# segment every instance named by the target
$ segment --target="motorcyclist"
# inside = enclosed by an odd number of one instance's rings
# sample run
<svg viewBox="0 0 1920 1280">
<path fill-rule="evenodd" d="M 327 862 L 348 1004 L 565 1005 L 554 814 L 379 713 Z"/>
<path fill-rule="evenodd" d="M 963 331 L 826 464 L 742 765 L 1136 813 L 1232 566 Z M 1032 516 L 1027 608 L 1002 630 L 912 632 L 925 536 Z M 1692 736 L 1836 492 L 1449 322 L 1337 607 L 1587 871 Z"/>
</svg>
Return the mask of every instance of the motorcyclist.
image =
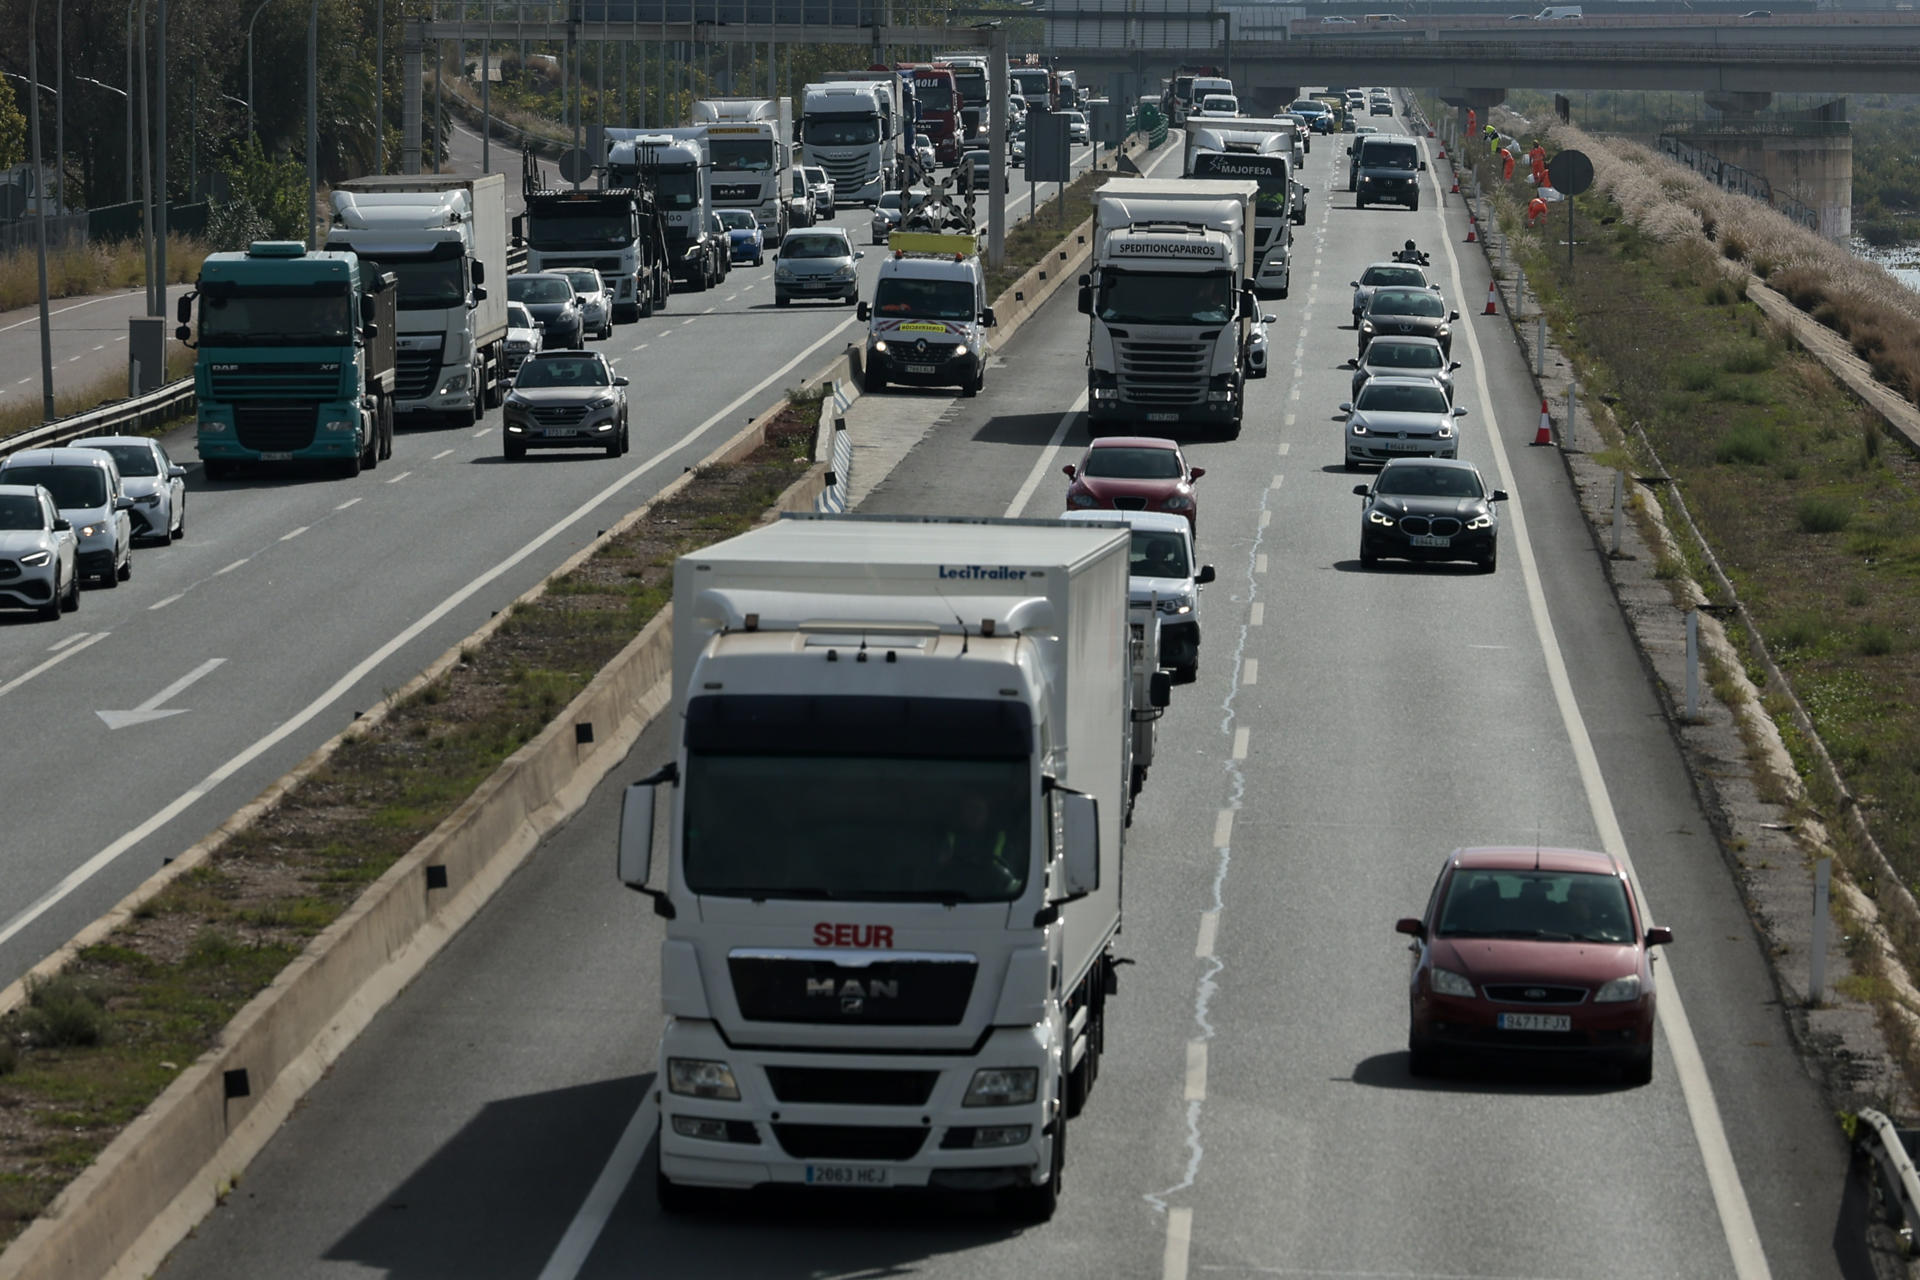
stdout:
<svg viewBox="0 0 1920 1280">
<path fill-rule="evenodd" d="M 1394 262 L 1425 266 L 1430 264 L 1429 254 L 1417 248 L 1415 241 L 1408 239 L 1402 249 L 1394 252 L 1392 256 Z"/>
</svg>

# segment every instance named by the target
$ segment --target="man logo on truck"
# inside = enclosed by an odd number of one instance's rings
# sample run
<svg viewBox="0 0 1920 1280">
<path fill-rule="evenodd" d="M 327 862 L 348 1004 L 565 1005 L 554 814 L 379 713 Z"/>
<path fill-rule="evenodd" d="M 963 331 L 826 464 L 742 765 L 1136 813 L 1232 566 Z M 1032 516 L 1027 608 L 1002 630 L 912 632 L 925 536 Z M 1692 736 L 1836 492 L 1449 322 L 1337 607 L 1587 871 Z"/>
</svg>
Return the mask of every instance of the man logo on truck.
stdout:
<svg viewBox="0 0 1920 1280">
<path fill-rule="evenodd" d="M 869 979 L 864 985 L 859 980 L 849 979 L 839 982 L 829 978 L 824 979 L 808 978 L 806 982 L 806 996 L 811 997 L 839 998 L 841 1013 L 851 1015 L 863 1013 L 867 999 L 899 999 L 898 980 Z"/>
</svg>

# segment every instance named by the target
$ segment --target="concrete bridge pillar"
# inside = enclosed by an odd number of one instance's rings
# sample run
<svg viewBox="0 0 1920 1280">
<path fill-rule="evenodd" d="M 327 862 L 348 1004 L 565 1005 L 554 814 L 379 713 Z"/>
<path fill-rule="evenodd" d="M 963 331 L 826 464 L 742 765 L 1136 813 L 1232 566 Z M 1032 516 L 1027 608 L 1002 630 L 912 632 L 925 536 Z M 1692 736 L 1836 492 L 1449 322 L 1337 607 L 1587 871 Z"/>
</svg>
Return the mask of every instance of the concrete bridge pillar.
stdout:
<svg viewBox="0 0 1920 1280">
<path fill-rule="evenodd" d="M 1712 90 L 1704 93 L 1704 100 L 1708 106 L 1728 116 L 1751 117 L 1766 109 L 1771 104 L 1772 94 L 1767 91 L 1744 91 Z"/>
<path fill-rule="evenodd" d="M 1483 126 L 1489 121 L 1491 107 L 1505 102 L 1506 92 L 1505 88 L 1464 88 L 1452 87 L 1439 90 L 1440 100 L 1456 108 L 1456 134 L 1465 139 L 1468 128 L 1467 111 L 1471 109 L 1476 112 L 1479 123 Z"/>
</svg>

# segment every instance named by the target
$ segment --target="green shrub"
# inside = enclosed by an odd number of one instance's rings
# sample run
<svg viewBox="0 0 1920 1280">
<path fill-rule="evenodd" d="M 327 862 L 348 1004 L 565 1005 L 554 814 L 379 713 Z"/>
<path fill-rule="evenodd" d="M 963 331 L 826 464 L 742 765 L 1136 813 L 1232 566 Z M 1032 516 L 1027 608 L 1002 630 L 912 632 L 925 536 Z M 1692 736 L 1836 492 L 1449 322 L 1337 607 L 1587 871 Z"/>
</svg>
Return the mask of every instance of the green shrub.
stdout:
<svg viewBox="0 0 1920 1280">
<path fill-rule="evenodd" d="M 1782 443 L 1776 430 L 1763 424 L 1749 423 L 1734 427 L 1721 439 L 1715 450 L 1716 461 L 1725 464 L 1767 465 L 1776 460 L 1781 453 Z"/>
<path fill-rule="evenodd" d="M 1851 504 L 1841 499 L 1826 495 L 1810 494 L 1802 497 L 1796 505 L 1796 516 L 1802 531 L 1811 534 L 1835 533 L 1844 531 L 1852 521 L 1853 511 Z"/>
<path fill-rule="evenodd" d="M 1857 647 L 1862 656 L 1885 656 L 1893 652 L 1894 636 L 1892 629 L 1885 625 L 1877 623 L 1870 623 L 1861 627 L 1857 636 Z"/>
<path fill-rule="evenodd" d="M 1775 357 L 1765 346 L 1758 344 L 1743 344 L 1723 357 L 1722 367 L 1726 372 L 1736 374 L 1754 374 L 1766 372 L 1772 369 Z"/>
<path fill-rule="evenodd" d="M 1796 610 L 1782 616 L 1772 629 L 1771 641 L 1776 647 L 1787 650 L 1800 650 L 1817 648 L 1827 637 L 1827 627 L 1821 615 L 1813 610 Z"/>
<path fill-rule="evenodd" d="M 106 1033 L 106 1011 L 103 1002 L 91 986 L 65 974 L 45 979 L 29 979 L 27 984 L 28 1004 L 20 1013 L 20 1027 L 37 1044 L 53 1047 L 93 1046 L 102 1042 Z"/>
</svg>

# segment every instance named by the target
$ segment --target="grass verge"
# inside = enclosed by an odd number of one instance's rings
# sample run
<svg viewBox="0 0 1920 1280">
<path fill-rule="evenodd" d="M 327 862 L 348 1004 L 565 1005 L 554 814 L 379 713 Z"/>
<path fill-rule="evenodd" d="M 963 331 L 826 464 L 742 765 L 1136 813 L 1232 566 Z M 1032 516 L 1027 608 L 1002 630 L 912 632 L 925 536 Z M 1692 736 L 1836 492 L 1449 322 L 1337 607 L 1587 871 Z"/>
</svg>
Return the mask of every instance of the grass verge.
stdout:
<svg viewBox="0 0 1920 1280">
<path fill-rule="evenodd" d="M 126 399 L 128 378 L 125 373 L 104 375 L 76 388 L 56 389 L 56 417 L 66 417 L 106 404 Z M 44 423 L 40 399 L 36 391 L 32 398 L 17 398 L 0 409 L 0 441 Z M 194 365 L 195 354 L 169 338 L 167 350 L 167 369 L 164 381 L 171 381 L 190 376 Z"/>
<path fill-rule="evenodd" d="M 504 759 L 532 739 L 670 599 L 674 558 L 749 528 L 810 465 L 819 399 L 793 395 L 756 452 L 739 463 L 714 467 L 532 601 L 518 603 L 491 637 L 469 647 L 445 674 L 412 694 L 385 719 L 349 741 L 260 821 L 150 900 L 124 928 L 86 950 L 58 977 L 35 987 L 27 1004 L 0 1020 L 0 1245 L 11 1240 L 185 1067 L 214 1044 L 224 1026 L 366 888 L 458 806 Z"/>
<path fill-rule="evenodd" d="M 146 278 L 144 255 L 140 241 L 98 242 L 48 253 L 48 296 L 57 299 L 142 287 Z M 0 313 L 32 306 L 40 296 L 36 252 L 25 250 L 0 256 Z M 173 235 L 168 238 L 167 260 L 169 284 L 195 281 L 209 246 L 196 239 Z"/>
</svg>

